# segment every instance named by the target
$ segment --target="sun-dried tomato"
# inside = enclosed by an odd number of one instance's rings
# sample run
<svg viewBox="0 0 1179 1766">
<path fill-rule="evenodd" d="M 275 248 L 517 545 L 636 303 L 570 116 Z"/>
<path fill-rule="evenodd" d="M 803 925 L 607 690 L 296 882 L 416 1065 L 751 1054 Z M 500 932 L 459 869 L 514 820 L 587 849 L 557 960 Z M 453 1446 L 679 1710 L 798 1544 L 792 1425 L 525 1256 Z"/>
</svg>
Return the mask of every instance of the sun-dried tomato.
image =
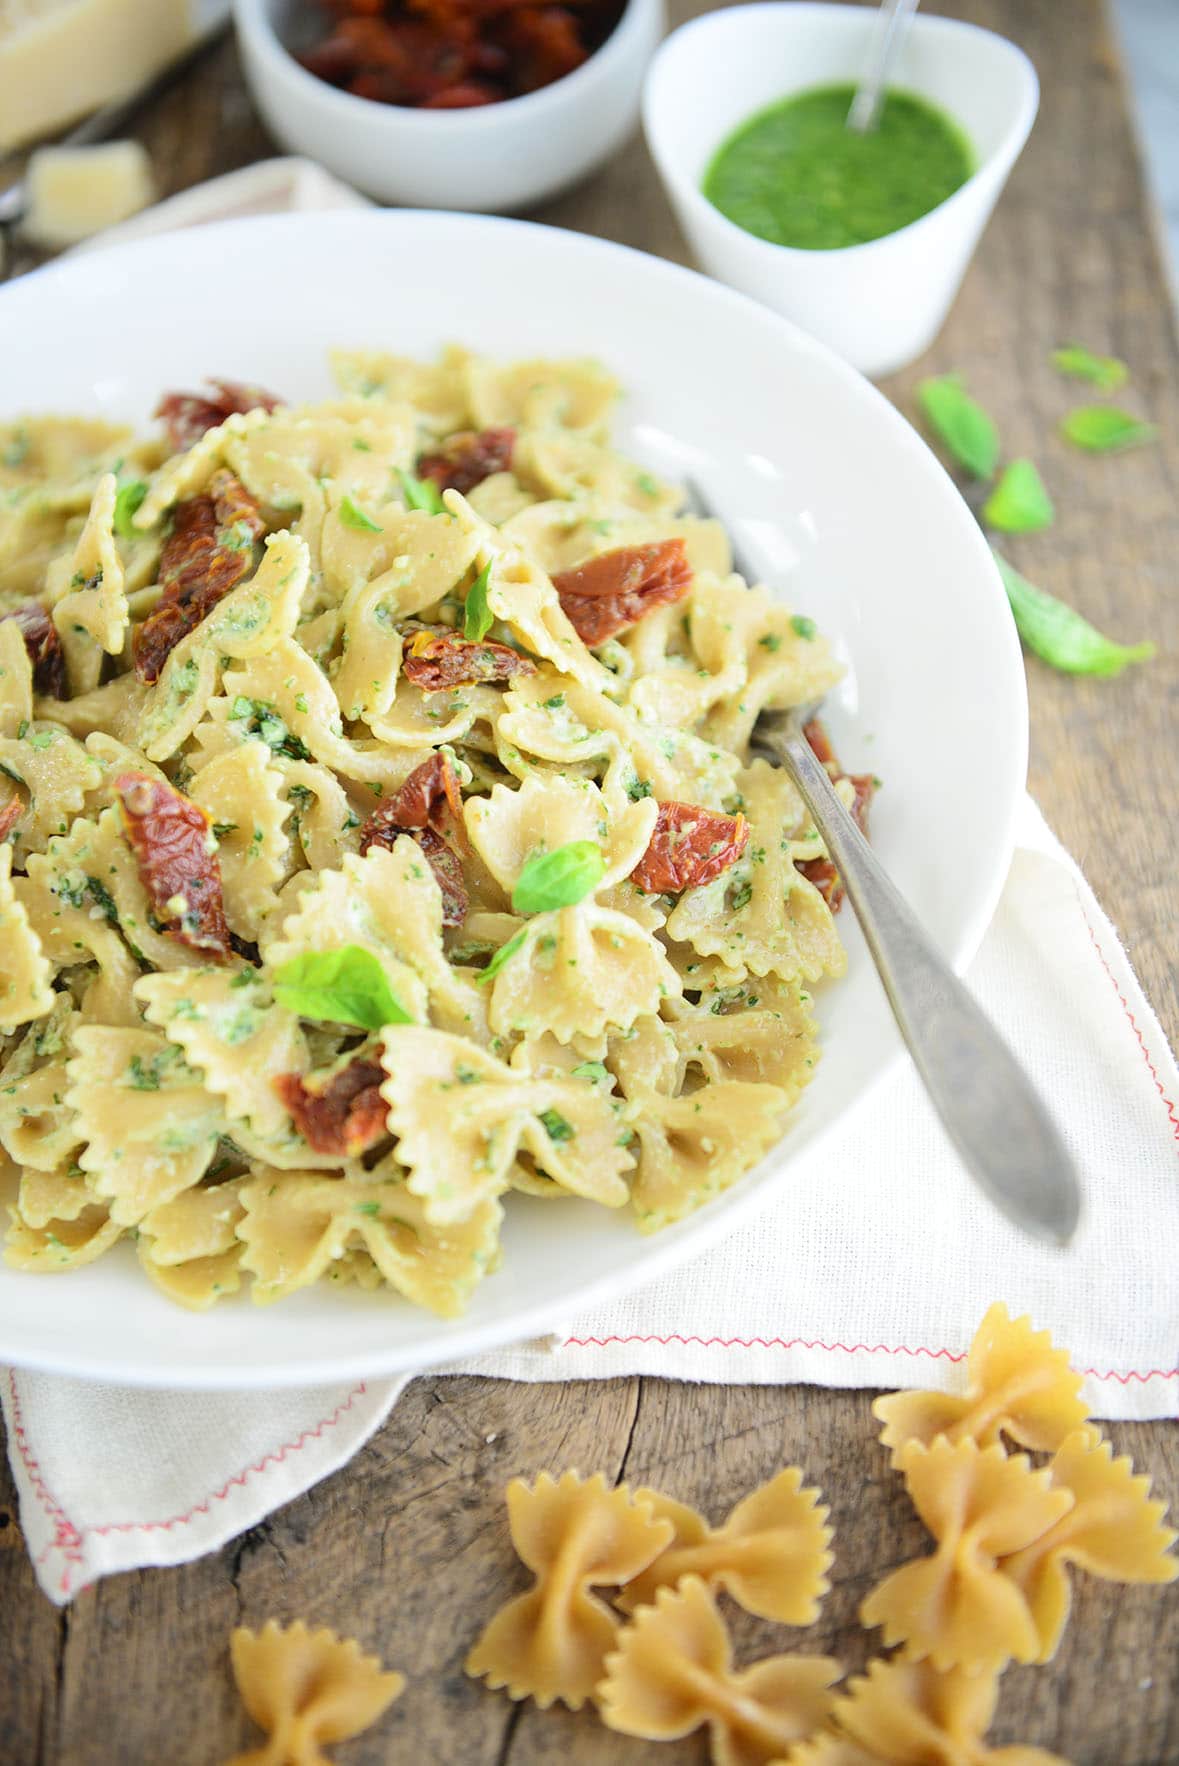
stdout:
<svg viewBox="0 0 1179 1766">
<path fill-rule="evenodd" d="M 459 826 L 463 826 L 463 806 L 458 779 L 449 756 L 438 751 L 411 772 L 395 795 L 378 809 L 365 827 L 370 827 L 382 817 L 390 819 L 400 831 L 430 827 L 439 833 L 445 830 L 447 810 Z"/>
<path fill-rule="evenodd" d="M 380 102 L 434 109 L 467 107 L 502 101 L 547 85 L 580 65 L 614 30 L 623 9 L 623 0 L 577 0 L 577 5 L 543 4 L 536 0 L 320 0 L 329 20 L 326 36 L 298 57 L 307 70 L 345 91 Z"/>
<path fill-rule="evenodd" d="M 422 101 L 419 107 L 426 110 L 445 110 L 482 107 L 500 101 L 502 95 L 497 89 L 486 82 L 468 78 L 441 89 Z"/>
<path fill-rule="evenodd" d="M 852 818 L 867 839 L 868 835 L 868 813 L 878 782 L 873 775 L 850 775 L 843 772 L 825 726 L 819 718 L 813 718 L 804 727 L 804 734 L 814 754 L 825 768 L 834 784 L 846 778 L 853 786 Z M 833 913 L 840 911 L 845 892 L 839 873 L 830 857 L 797 862 L 797 868 L 822 895 Z"/>
<path fill-rule="evenodd" d="M 0 810 L 0 843 L 7 840 L 12 830 L 23 814 L 27 806 L 24 800 L 18 795 L 14 795 Z"/>
<path fill-rule="evenodd" d="M 438 884 L 442 900 L 442 925 L 452 927 L 461 925 L 465 919 L 470 903 L 460 856 L 449 842 L 431 828 L 412 831 L 412 836 L 420 847 Z"/>
<path fill-rule="evenodd" d="M 421 627 L 414 631 L 405 646 L 401 667 L 406 678 L 424 691 L 431 692 L 472 684 L 499 682 L 536 672 L 536 664 L 506 644 L 464 638 L 447 628 Z"/>
<path fill-rule="evenodd" d="M 521 91 L 530 92 L 550 84 L 572 72 L 586 60 L 587 52 L 580 39 L 578 21 L 572 12 L 562 5 L 525 6 L 513 10 L 504 18 L 500 34 L 513 64 L 516 82 Z"/>
<path fill-rule="evenodd" d="M 748 842 L 750 830 L 745 815 L 728 816 L 693 805 L 673 801 L 661 803 L 652 837 L 630 879 L 649 894 L 672 893 L 709 884 L 740 858 Z"/>
<path fill-rule="evenodd" d="M 221 959 L 229 955 L 232 949 L 224 911 L 220 870 L 209 820 L 197 805 L 169 784 L 142 773 L 126 772 L 115 781 L 123 822 L 153 914 L 161 929 L 187 946 Z"/>
<path fill-rule="evenodd" d="M 461 836 L 464 826 L 460 788 L 449 757 L 438 751 L 411 773 L 394 797 L 383 802 L 366 821 L 359 836 L 362 854 L 375 845 L 391 851 L 399 834 L 406 833 L 416 840 L 429 864 L 441 891 L 444 926 L 460 926 L 468 911 L 468 896 L 460 856 L 444 833 L 449 816 Z"/>
<path fill-rule="evenodd" d="M 359 1055 L 334 1075 L 321 1090 L 308 1085 L 303 1075 L 288 1073 L 276 1077 L 272 1083 L 293 1119 L 301 1136 L 315 1153 L 354 1158 L 364 1153 L 387 1135 L 387 1108 L 379 1089 L 386 1075 L 379 1063 Z"/>
<path fill-rule="evenodd" d="M 132 647 L 137 676 L 149 685 L 158 679 L 168 655 L 178 642 L 201 622 L 213 607 L 249 573 L 254 561 L 254 544 L 266 530 L 257 502 L 234 475 L 223 468 L 214 473 L 208 493 L 179 502 L 173 511 L 172 530 L 162 549 L 158 575 L 163 589 L 155 608 L 134 632 Z"/>
<path fill-rule="evenodd" d="M 37 693 L 60 699 L 66 698 L 66 676 L 65 657 L 58 631 L 48 611 L 39 601 L 31 601 L 15 609 L 4 617 L 13 619 L 20 628 L 32 668 L 33 685 Z"/>
<path fill-rule="evenodd" d="M 211 378 L 207 383 L 213 390 L 211 396 L 198 393 L 175 392 L 164 395 L 154 415 L 163 421 L 170 445 L 174 453 L 184 452 L 196 444 L 210 428 L 218 426 L 232 414 L 243 414 L 256 409 L 273 410 L 285 402 L 256 385 Z"/>
<path fill-rule="evenodd" d="M 562 607 L 583 642 L 594 648 L 634 624 L 658 606 L 679 601 L 689 592 L 693 578 L 682 540 L 677 539 L 608 551 L 552 578 Z"/>
<path fill-rule="evenodd" d="M 454 433 L 436 452 L 420 456 L 415 469 L 419 478 L 433 480 L 441 490 L 453 489 L 465 495 L 490 476 L 511 469 L 516 431 L 508 427 Z"/>
</svg>

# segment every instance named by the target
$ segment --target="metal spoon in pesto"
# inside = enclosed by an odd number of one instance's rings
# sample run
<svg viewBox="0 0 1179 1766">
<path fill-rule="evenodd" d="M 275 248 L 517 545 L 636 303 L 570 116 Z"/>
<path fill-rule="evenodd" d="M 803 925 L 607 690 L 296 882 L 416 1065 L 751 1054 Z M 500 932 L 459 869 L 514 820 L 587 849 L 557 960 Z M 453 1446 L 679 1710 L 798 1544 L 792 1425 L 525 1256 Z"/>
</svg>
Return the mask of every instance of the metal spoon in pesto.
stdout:
<svg viewBox="0 0 1179 1766">
<path fill-rule="evenodd" d="M 872 131 L 877 125 L 886 93 L 889 74 L 905 35 L 905 28 L 918 6 L 920 0 L 883 0 L 879 13 L 871 60 L 867 72 L 857 88 L 847 118 L 847 127 L 858 134 Z"/>
</svg>

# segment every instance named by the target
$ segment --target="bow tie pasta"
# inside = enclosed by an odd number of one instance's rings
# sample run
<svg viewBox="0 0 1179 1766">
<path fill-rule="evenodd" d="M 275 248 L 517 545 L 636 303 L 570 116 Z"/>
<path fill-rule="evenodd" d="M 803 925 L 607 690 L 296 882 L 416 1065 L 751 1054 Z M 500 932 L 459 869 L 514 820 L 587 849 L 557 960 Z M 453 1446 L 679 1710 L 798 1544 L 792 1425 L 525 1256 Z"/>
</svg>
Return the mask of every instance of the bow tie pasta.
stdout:
<svg viewBox="0 0 1179 1766">
<path fill-rule="evenodd" d="M 790 782 L 749 754 L 757 715 L 817 699 L 841 671 L 814 623 L 737 574 L 722 524 L 688 512 L 682 490 L 621 456 L 608 439 L 617 384 L 592 360 L 497 362 L 451 347 L 433 364 L 368 351 L 336 354 L 339 397 L 302 406 L 246 383 L 165 394 L 150 438 L 86 418 L 28 417 L 0 424 L 0 1145 L 11 1176 L 6 1262 L 23 1271 L 62 1272 L 118 1250 L 174 1302 L 199 1310 L 243 1288 L 267 1302 L 323 1280 L 378 1291 L 453 1317 L 498 1264 L 504 1210 L 552 1200 L 625 1211 L 645 1231 L 678 1219 L 738 1180 L 777 1140 L 818 1056 L 811 987 L 843 973 L 838 878 Z M 873 781 L 843 775 L 818 724 L 810 739 L 862 826 Z"/>
</svg>

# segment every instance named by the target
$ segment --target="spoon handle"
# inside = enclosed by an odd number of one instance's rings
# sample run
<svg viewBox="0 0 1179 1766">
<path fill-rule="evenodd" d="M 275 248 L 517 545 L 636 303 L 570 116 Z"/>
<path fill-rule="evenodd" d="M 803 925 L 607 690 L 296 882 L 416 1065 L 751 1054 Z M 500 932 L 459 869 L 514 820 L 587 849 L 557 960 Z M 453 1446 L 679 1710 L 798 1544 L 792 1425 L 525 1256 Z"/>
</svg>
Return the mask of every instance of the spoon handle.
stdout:
<svg viewBox="0 0 1179 1766">
<path fill-rule="evenodd" d="M 903 39 L 903 26 L 916 10 L 919 0 L 884 0 L 880 9 L 870 65 L 856 91 L 847 118 L 847 128 L 859 133 L 868 133 L 876 127 L 894 57 Z"/>
<path fill-rule="evenodd" d="M 796 715 L 762 719 L 755 739 L 790 773 L 839 872 L 877 968 L 902 1035 L 946 1131 L 976 1182 L 1007 1216 L 1031 1235 L 1058 1245 L 1068 1242 L 1081 1209 L 1076 1169 L 1044 1105 L 1010 1050 L 934 945 L 837 796 L 826 771 L 809 746 Z"/>
</svg>

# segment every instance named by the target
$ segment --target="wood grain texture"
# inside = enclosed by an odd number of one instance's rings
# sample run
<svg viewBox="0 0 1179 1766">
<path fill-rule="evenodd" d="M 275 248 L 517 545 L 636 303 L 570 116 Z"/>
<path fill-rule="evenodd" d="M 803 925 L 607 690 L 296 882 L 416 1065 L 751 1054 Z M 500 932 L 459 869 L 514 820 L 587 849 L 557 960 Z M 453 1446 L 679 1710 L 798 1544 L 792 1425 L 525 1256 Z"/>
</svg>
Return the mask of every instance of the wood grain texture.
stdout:
<svg viewBox="0 0 1179 1766">
<path fill-rule="evenodd" d="M 530 1388 L 470 1379 L 422 1378 L 408 1390 L 382 1431 L 352 1464 L 217 1554 L 190 1566 L 109 1579 L 58 1615 L 37 1592 L 20 1535 L 7 1466 L 0 1476 L 0 1766 L 206 1766 L 251 1741 L 228 1675 L 227 1636 L 233 1624 L 300 1617 L 351 1632 L 410 1677 L 408 1690 L 373 1733 L 339 1751 L 346 1766 L 635 1766 L 706 1759 L 700 1739 L 658 1748 L 608 1735 L 589 1715 L 515 1708 L 462 1675 L 465 1649 L 497 1604 L 526 1580 L 510 1549 L 500 1492 L 509 1476 L 574 1466 L 662 1486 L 720 1518 L 744 1492 L 788 1461 L 801 1462 L 831 1504 L 838 1556 L 821 1622 L 804 1635 L 732 1615 L 743 1660 L 791 1646 L 862 1664 L 872 1643 L 854 1620 L 863 1593 L 894 1564 L 924 1549 L 924 1534 L 874 1438 L 867 1394 L 804 1388 L 695 1387 L 647 1379 Z M 1030 661 L 1033 790 L 1111 911 L 1173 1041 L 1179 1033 L 1179 987 L 1172 956 L 1179 895 L 1173 864 L 1179 686 L 1179 370 L 1173 325 L 1151 240 L 1120 77 L 1098 0 L 968 0 L 927 8 L 969 17 L 1020 41 L 1041 70 L 1041 117 L 947 325 L 927 359 L 885 388 L 909 415 L 918 377 L 957 369 L 1000 421 L 1006 454 L 1034 454 L 1062 513 L 1053 531 L 1007 547 L 1018 567 L 1121 638 L 1155 637 L 1160 658 L 1114 683 L 1067 680 Z M 1073 1619 L 1053 1668 L 1009 1673 L 994 1739 L 1047 1745 L 1082 1766 L 1160 1766 L 1179 1760 L 1179 1589 L 1118 1589 L 1076 1576 Z M 272 152 L 245 95 L 228 45 L 144 118 L 141 130 L 168 191 Z M 1160 424 L 1158 445 L 1099 461 L 1070 452 L 1054 435 L 1059 417 L 1086 394 L 1050 370 L 1050 347 L 1073 338 L 1127 359 L 1134 379 L 1123 401 Z M 535 217 L 686 261 L 684 246 L 637 140 L 588 186 L 544 207 Z M 1179 1507 L 1179 1430 L 1162 1424 L 1114 1426 L 1113 1438 Z M 702 8 L 692 0 L 672 0 L 675 22 Z"/>
</svg>

